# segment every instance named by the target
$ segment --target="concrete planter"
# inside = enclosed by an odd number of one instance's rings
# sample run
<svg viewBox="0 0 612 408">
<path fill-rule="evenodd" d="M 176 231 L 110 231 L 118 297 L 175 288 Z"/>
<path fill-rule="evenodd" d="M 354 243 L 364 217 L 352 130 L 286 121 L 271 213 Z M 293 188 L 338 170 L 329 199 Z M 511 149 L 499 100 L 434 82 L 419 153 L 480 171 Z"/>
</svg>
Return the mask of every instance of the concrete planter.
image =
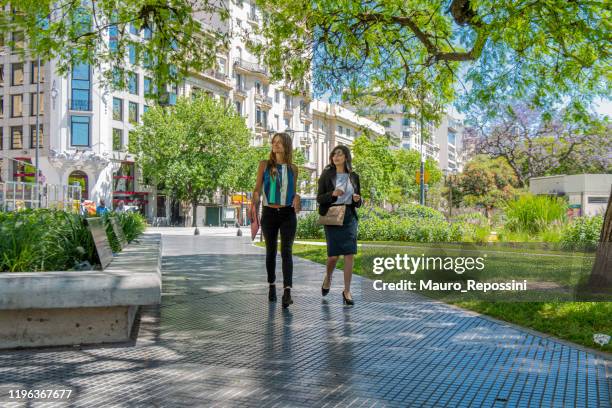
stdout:
<svg viewBox="0 0 612 408">
<path fill-rule="evenodd" d="M 0 348 L 33 347 L 101 343 L 128 341 L 138 306 L 161 303 L 161 236 L 157 234 L 144 234 L 117 255 L 104 271 L 74 271 L 0 273 Z"/>
</svg>

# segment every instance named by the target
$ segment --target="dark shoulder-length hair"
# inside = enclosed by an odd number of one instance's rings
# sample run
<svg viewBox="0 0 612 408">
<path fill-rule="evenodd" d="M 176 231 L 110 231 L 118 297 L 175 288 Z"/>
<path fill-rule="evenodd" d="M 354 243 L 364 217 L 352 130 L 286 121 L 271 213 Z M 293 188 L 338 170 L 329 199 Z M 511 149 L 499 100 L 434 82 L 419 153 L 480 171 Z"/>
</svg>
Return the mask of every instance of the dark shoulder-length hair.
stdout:
<svg viewBox="0 0 612 408">
<path fill-rule="evenodd" d="M 352 163 L 352 157 L 349 148 L 343 145 L 339 145 L 335 147 L 334 147 L 330 153 L 329 160 L 329 168 L 335 168 L 335 166 L 333 162 L 333 157 L 336 151 L 341 150 L 343 153 L 345 157 L 345 169 L 348 173 L 352 173 L 353 172 Z"/>
</svg>

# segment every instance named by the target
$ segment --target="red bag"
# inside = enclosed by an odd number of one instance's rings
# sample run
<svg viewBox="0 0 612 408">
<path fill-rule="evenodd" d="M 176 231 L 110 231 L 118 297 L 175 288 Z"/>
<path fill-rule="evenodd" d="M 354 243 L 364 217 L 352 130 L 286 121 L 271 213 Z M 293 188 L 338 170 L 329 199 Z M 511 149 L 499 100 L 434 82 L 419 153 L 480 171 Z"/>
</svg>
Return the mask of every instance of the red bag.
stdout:
<svg viewBox="0 0 612 408">
<path fill-rule="evenodd" d="M 254 205 L 251 205 L 249 211 L 249 216 L 248 214 L 251 224 L 250 223 L 251 231 L 251 239 L 254 240 L 259 230 L 260 226 L 260 222 L 258 212 L 258 206 Z"/>
</svg>

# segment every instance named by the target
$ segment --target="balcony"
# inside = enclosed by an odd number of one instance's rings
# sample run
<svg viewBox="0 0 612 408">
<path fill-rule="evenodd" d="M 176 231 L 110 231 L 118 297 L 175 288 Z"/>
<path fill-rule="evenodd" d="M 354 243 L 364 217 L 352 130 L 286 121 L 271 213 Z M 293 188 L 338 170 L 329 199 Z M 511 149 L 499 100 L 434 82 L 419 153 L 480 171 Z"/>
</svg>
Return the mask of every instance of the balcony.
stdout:
<svg viewBox="0 0 612 408">
<path fill-rule="evenodd" d="M 234 95 L 243 99 L 244 99 L 247 97 L 247 93 L 246 89 L 242 86 L 236 86 L 238 87 L 234 88 Z"/>
<path fill-rule="evenodd" d="M 312 116 L 311 112 L 305 111 L 301 111 L 300 114 L 300 118 L 303 123 L 307 123 L 311 124 L 312 122 Z"/>
<path fill-rule="evenodd" d="M 76 111 L 80 111 L 91 112 L 92 110 L 92 102 L 91 100 L 83 99 L 69 99 L 68 102 L 68 106 L 69 110 Z"/>
<path fill-rule="evenodd" d="M 224 73 L 214 70 L 211 69 L 204 71 L 204 76 L 223 86 L 227 88 L 231 88 L 232 86 L 230 78 Z"/>
<path fill-rule="evenodd" d="M 255 96 L 255 102 L 265 108 L 270 109 L 272 108 L 273 103 L 273 99 L 270 97 L 262 94 L 256 93 Z"/>
<path fill-rule="evenodd" d="M 290 117 L 292 117 L 294 112 L 293 111 L 293 107 L 291 106 L 285 105 L 283 112 L 284 115 Z"/>
<path fill-rule="evenodd" d="M 259 74 L 267 78 L 268 74 L 267 68 L 257 63 L 245 61 L 246 60 L 237 57 L 234 61 L 234 68 L 240 70 L 244 71 L 248 73 L 252 73 Z"/>
</svg>

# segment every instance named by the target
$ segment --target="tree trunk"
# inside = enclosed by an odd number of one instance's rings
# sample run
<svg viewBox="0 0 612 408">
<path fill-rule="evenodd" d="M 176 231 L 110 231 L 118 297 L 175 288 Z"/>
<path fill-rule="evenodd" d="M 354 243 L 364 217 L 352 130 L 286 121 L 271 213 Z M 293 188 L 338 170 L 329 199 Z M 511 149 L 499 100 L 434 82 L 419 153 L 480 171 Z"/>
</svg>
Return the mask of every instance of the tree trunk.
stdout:
<svg viewBox="0 0 612 408">
<path fill-rule="evenodd" d="M 589 280 L 589 286 L 592 288 L 596 288 L 600 289 L 607 288 L 609 289 L 612 285 L 612 191 L 611 191 L 606 210 L 595 261 Z"/>
<path fill-rule="evenodd" d="M 193 200 L 192 203 L 193 214 L 192 227 L 197 227 L 197 207 L 198 203 L 197 200 Z"/>
</svg>

